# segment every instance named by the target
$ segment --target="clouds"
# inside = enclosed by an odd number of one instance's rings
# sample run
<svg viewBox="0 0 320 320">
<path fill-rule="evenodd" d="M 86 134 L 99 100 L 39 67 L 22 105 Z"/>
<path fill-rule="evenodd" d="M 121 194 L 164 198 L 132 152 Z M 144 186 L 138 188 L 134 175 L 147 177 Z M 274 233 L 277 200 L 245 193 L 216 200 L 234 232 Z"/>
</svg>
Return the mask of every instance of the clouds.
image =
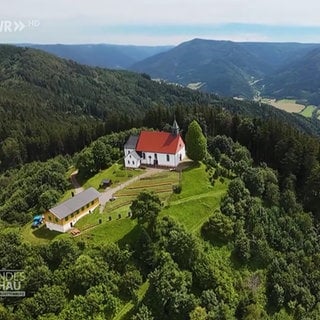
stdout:
<svg viewBox="0 0 320 320">
<path fill-rule="evenodd" d="M 91 42 L 136 43 L 161 43 L 168 44 L 175 43 L 195 37 L 212 38 L 218 39 L 222 38 L 234 40 L 261 40 L 266 39 L 282 41 L 282 35 L 286 32 L 287 41 L 317 41 L 318 37 L 315 33 L 306 34 L 303 26 L 316 27 L 320 26 L 320 21 L 318 17 L 320 9 L 320 2 L 313 0 L 298 1 L 278 0 L 149 0 L 95 0 L 88 1 L 80 0 L 76 1 L 72 0 L 12 0 L 0 3 L 0 19 L 10 19 L 27 21 L 31 19 L 41 20 L 41 27 L 36 30 L 28 29 L 19 34 L 0 34 L 0 42 L 45 42 L 49 43 L 56 42 L 78 43 Z M 295 34 L 290 34 L 290 26 L 302 28 Z M 235 29 L 236 25 L 245 27 L 237 33 Z M 265 26 L 257 31 L 249 26 Z M 267 30 L 267 28 L 274 26 L 279 29 Z M 276 33 L 283 29 L 281 37 Z M 319 31 L 317 27 L 308 29 L 315 30 Z M 296 36 L 295 40 L 291 36 Z"/>
<path fill-rule="evenodd" d="M 232 23 L 238 22 L 245 23 L 273 24 L 282 25 L 320 25 L 319 18 L 320 2 L 313 0 L 298 1 L 280 0 L 199 0 L 117 0 L 75 0 L 10 0 L 9 2 L 5 1 L 0 5 L 1 16 L 16 18 L 35 18 L 45 20 L 83 19 L 94 20 L 111 24 L 148 24 L 152 23 L 189 24 Z"/>
</svg>

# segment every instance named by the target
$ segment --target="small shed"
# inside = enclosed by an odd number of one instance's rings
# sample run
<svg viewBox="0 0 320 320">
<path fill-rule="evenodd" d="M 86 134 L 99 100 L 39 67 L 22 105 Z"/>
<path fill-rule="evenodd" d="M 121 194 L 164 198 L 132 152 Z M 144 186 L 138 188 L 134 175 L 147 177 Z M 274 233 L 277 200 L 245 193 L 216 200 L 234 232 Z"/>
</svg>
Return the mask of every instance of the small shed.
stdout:
<svg viewBox="0 0 320 320">
<path fill-rule="evenodd" d="M 112 184 L 112 180 L 110 179 L 102 179 L 100 184 L 100 188 L 104 188 L 108 187 Z"/>
</svg>

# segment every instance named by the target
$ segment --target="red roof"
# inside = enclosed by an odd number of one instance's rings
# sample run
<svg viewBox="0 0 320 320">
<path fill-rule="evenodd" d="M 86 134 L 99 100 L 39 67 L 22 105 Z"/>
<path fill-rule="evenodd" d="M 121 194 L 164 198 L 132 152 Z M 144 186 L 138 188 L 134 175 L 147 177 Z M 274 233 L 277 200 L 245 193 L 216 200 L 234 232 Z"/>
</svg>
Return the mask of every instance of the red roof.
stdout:
<svg viewBox="0 0 320 320">
<path fill-rule="evenodd" d="M 165 154 L 176 154 L 180 149 L 184 147 L 184 143 L 180 135 L 175 136 L 170 133 L 166 132 L 148 131 L 141 131 L 138 142 L 136 148 L 137 151 L 142 152 L 167 153 Z"/>
</svg>

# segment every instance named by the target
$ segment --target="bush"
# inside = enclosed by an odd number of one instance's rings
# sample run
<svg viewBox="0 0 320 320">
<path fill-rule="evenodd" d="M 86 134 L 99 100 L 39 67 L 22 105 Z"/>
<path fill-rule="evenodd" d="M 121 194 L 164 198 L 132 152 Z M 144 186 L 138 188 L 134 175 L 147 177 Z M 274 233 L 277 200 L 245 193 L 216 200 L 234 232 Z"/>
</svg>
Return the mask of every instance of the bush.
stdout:
<svg viewBox="0 0 320 320">
<path fill-rule="evenodd" d="M 173 192 L 176 194 L 180 194 L 182 190 L 182 186 L 180 184 L 178 185 L 173 185 Z"/>
<path fill-rule="evenodd" d="M 115 176 L 118 177 L 125 177 L 126 176 L 126 172 L 124 171 L 119 170 L 119 171 L 116 172 Z"/>
</svg>

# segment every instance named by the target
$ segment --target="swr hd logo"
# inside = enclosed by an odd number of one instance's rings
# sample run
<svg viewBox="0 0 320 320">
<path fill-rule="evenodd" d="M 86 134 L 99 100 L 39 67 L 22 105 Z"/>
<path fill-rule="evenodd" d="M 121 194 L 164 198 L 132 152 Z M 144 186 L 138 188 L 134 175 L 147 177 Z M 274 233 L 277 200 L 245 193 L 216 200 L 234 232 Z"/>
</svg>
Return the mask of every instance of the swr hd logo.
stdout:
<svg viewBox="0 0 320 320">
<path fill-rule="evenodd" d="M 22 287 L 23 283 L 25 280 L 25 275 L 23 271 L 19 270 L 0 270 L 0 297 L 24 297 L 25 295 L 25 291 L 22 291 Z"/>
<path fill-rule="evenodd" d="M 7 33 L 20 32 L 24 30 L 26 28 L 36 28 L 40 26 L 40 24 L 39 20 L 30 20 L 27 22 L 22 22 L 21 20 L 17 21 L 13 20 L 0 20 L 0 33 Z"/>
</svg>

